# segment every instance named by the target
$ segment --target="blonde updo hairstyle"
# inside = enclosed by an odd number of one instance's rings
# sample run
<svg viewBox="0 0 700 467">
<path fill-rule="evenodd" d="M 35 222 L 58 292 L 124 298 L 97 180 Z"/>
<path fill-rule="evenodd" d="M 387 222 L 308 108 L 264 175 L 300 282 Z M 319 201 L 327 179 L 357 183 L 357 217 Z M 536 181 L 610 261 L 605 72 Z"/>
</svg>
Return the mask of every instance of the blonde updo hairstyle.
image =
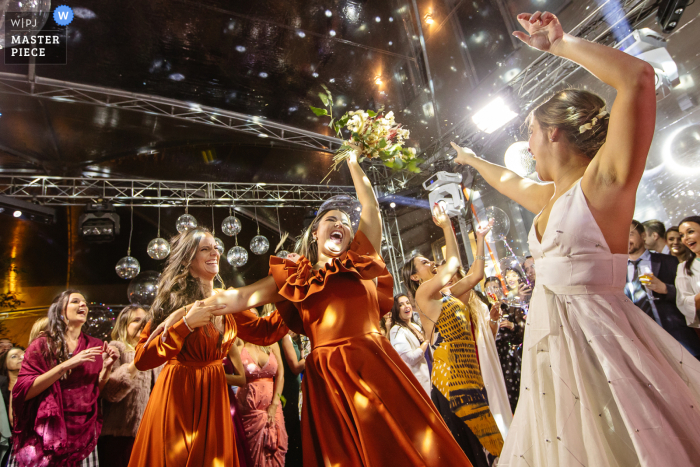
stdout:
<svg viewBox="0 0 700 467">
<path fill-rule="evenodd" d="M 585 90 L 569 88 L 556 93 L 545 102 L 532 111 L 526 123 L 530 125 L 535 118 L 543 130 L 557 128 L 562 132 L 569 143 L 578 151 L 591 159 L 595 156 L 606 141 L 609 121 L 609 115 L 606 111 L 606 101 L 596 94 Z"/>
</svg>

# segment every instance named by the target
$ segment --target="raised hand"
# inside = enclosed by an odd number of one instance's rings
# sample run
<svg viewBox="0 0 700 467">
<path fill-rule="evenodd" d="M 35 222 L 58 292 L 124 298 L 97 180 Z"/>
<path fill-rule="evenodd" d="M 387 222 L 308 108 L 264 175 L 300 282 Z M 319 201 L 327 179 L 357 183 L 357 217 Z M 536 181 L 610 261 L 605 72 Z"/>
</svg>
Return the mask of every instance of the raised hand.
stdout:
<svg viewBox="0 0 700 467">
<path fill-rule="evenodd" d="M 87 362 L 94 362 L 97 356 L 101 356 L 105 346 L 95 346 L 81 351 L 68 360 L 62 363 L 63 368 L 66 370 L 70 370 L 79 366 Z"/>
<path fill-rule="evenodd" d="M 532 47 L 542 51 L 554 53 L 553 51 L 563 38 L 564 34 L 562 27 L 557 17 L 549 12 L 542 13 L 538 11 L 533 14 L 526 13 L 522 13 L 517 16 L 518 21 L 523 28 L 527 31 L 527 34 L 520 31 L 513 32 L 513 35 L 525 43 Z"/>
<path fill-rule="evenodd" d="M 496 303 L 491 307 L 490 312 L 490 319 L 493 321 L 499 321 L 502 315 L 502 311 L 499 303 Z"/>
<path fill-rule="evenodd" d="M 457 157 L 452 161 L 459 165 L 471 165 L 471 161 L 477 158 L 476 154 L 472 150 L 468 148 L 462 148 L 453 142 L 450 142 L 451 146 L 457 151 Z"/>
<path fill-rule="evenodd" d="M 482 238 L 486 236 L 491 229 L 494 223 L 494 219 L 490 219 L 488 223 L 488 224 L 481 222 L 477 225 L 475 232 L 476 236 L 480 238 Z"/>
<path fill-rule="evenodd" d="M 105 342 L 103 346 L 103 368 L 111 368 L 116 360 L 120 359 L 120 352 L 116 348 L 109 345 Z"/>
<path fill-rule="evenodd" d="M 440 204 L 435 203 L 432 211 L 434 223 L 439 227 L 443 229 L 450 227 L 451 229 L 451 222 L 449 216 L 445 212 L 444 208 Z"/>
</svg>

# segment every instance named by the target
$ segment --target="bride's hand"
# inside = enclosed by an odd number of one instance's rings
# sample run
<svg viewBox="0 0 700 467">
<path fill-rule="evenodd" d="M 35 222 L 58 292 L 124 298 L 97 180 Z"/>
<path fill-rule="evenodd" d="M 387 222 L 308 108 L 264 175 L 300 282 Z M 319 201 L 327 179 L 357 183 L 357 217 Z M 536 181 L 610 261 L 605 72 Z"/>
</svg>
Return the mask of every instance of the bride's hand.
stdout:
<svg viewBox="0 0 700 467">
<path fill-rule="evenodd" d="M 564 34 L 562 27 L 557 17 L 549 12 L 542 13 L 538 11 L 534 14 L 522 13 L 517 16 L 518 21 L 523 28 L 527 31 L 527 34 L 520 31 L 513 32 L 513 35 L 525 43 L 532 47 L 545 52 L 555 53 L 554 50 L 563 38 Z"/>
<path fill-rule="evenodd" d="M 473 160 L 477 158 L 476 154 L 472 150 L 468 148 L 462 148 L 453 142 L 451 142 L 452 147 L 457 151 L 457 157 L 452 161 L 459 165 L 470 165 Z"/>
<path fill-rule="evenodd" d="M 358 159 L 362 152 L 360 145 L 355 142 L 349 141 L 344 143 L 352 149 L 349 154 L 348 158 L 348 162 L 358 162 Z"/>
</svg>

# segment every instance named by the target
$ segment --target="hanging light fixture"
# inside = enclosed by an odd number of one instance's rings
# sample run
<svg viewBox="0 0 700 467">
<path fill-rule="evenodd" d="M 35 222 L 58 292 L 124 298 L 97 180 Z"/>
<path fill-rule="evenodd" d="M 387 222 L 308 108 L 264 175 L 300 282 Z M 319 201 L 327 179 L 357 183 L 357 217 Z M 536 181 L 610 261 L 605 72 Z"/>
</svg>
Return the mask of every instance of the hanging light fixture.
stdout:
<svg viewBox="0 0 700 467">
<path fill-rule="evenodd" d="M 223 241 L 220 239 L 216 237 L 215 228 L 214 207 L 213 205 L 212 208 L 212 235 L 214 238 L 215 242 L 217 246 L 216 247 L 220 254 L 221 255 L 223 255 L 225 251 L 225 247 Z"/>
<path fill-rule="evenodd" d="M 116 272 L 121 279 L 132 279 L 138 275 L 140 271 L 140 265 L 137 259 L 131 256 L 130 253 L 131 242 L 133 231 L 133 201 L 131 207 L 131 224 L 127 255 L 118 261 L 115 267 Z"/>
<path fill-rule="evenodd" d="M 280 222 L 279 213 L 279 207 L 276 207 L 277 213 L 278 227 L 280 235 L 280 241 L 275 249 L 275 255 L 280 258 L 285 259 L 289 254 L 289 252 L 283 248 L 285 242 L 288 237 L 288 233 L 286 231 L 283 235 Z"/>
<path fill-rule="evenodd" d="M 230 249 L 227 254 L 227 260 L 232 266 L 237 267 L 243 266 L 247 263 L 248 257 L 248 252 L 244 248 L 239 246 L 237 239 L 237 234 L 234 234 L 235 240 L 235 246 Z"/>
<path fill-rule="evenodd" d="M 186 205 L 185 214 L 181 215 L 176 222 L 176 227 L 178 232 L 182 233 L 192 229 L 196 228 L 198 224 L 196 219 L 188 213 L 188 197 L 186 197 Z M 185 184 L 185 192 L 186 190 L 186 182 Z"/>
<path fill-rule="evenodd" d="M 240 233 L 242 226 L 240 221 L 235 216 L 235 212 L 231 206 L 229 209 L 229 216 L 223 220 L 221 225 L 221 229 L 224 234 L 228 236 L 234 236 Z"/>
<path fill-rule="evenodd" d="M 268 239 L 264 236 L 260 234 L 259 224 L 257 216 L 257 209 L 255 206 L 255 216 L 257 227 L 257 235 L 251 239 L 250 248 L 253 253 L 257 255 L 261 255 L 267 252 L 269 248 L 269 243 Z"/>
<path fill-rule="evenodd" d="M 168 241 L 160 237 L 160 204 L 158 207 L 158 223 L 157 238 L 150 241 L 147 247 L 147 253 L 152 259 L 161 260 L 165 259 L 169 255 L 171 247 Z"/>
</svg>

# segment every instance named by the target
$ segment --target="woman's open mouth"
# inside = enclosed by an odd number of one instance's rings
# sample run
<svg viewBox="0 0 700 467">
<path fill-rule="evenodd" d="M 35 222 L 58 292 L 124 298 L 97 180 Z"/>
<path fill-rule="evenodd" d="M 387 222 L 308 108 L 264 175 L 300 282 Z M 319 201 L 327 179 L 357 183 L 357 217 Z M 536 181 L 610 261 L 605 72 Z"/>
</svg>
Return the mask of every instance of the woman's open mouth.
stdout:
<svg viewBox="0 0 700 467">
<path fill-rule="evenodd" d="M 341 245 L 343 241 L 344 237 L 344 234 L 342 230 L 333 230 L 330 234 L 329 238 L 331 242 L 335 243 L 337 245 Z"/>
</svg>

